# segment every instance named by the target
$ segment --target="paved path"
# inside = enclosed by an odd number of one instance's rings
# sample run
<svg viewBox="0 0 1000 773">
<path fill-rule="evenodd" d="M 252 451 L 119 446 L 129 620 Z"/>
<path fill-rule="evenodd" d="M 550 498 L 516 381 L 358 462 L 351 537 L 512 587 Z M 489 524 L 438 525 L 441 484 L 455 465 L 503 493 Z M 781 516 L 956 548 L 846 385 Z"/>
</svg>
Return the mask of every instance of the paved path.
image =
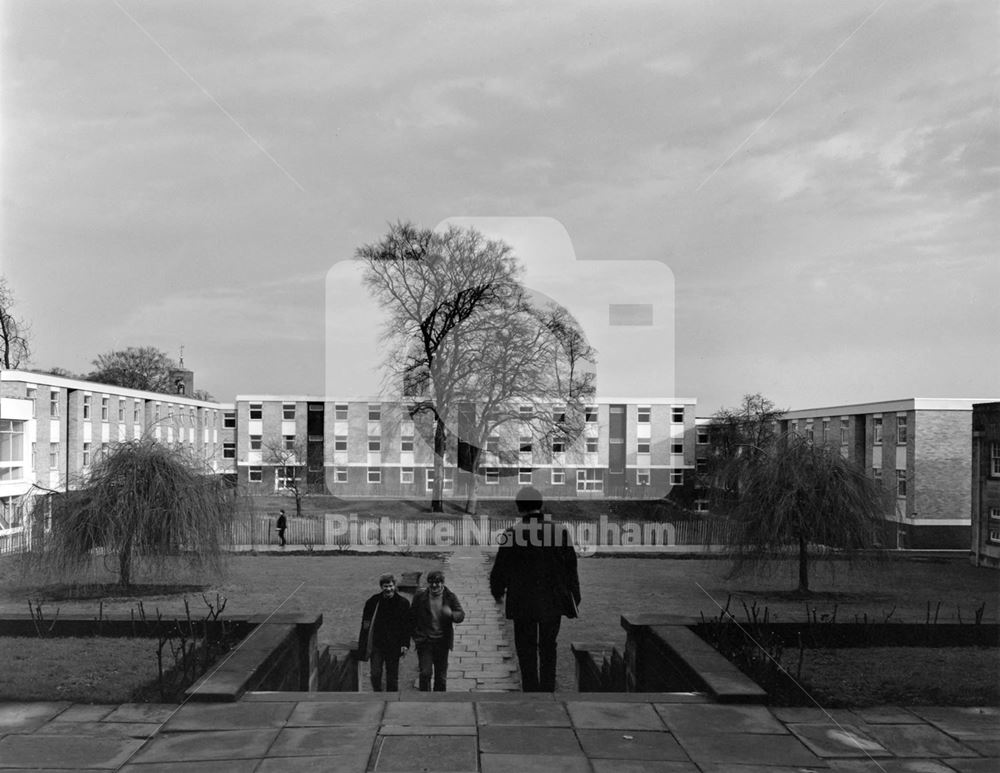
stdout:
<svg viewBox="0 0 1000 773">
<path fill-rule="evenodd" d="M 340 773 L 637 773 L 645 771 L 664 773 L 994 773 L 1000 769 L 1000 709 L 928 708 L 888 708 L 824 713 L 815 709 L 789 709 L 711 704 L 702 696 L 687 694 L 406 693 L 387 695 L 328 693 L 254 693 L 233 704 L 139 705 L 92 705 L 61 703 L 0 703 L 0 768 L 8 770 L 91 770 L 145 773 L 295 773 L 299 771 L 336 771 Z"/>
<path fill-rule="evenodd" d="M 463 623 L 456 625 L 454 647 L 449 660 L 448 692 L 519 691 L 521 682 L 514 652 L 512 627 L 504 617 L 502 606 L 496 605 L 489 591 L 488 577 L 493 558 L 491 553 L 477 548 L 458 548 L 448 555 L 443 566 L 446 584 L 458 597 L 466 613 Z M 400 663 L 400 685 L 405 690 L 418 688 L 416 653 L 411 651 Z M 363 663 L 359 677 L 360 692 L 371 693 L 368 663 Z"/>
</svg>

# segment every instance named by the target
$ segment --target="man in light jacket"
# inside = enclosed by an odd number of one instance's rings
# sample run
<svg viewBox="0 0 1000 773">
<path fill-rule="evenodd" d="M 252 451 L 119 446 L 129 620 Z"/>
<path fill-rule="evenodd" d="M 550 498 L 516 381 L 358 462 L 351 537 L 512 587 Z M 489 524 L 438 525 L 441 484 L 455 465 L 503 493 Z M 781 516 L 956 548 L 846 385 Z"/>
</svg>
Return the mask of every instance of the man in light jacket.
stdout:
<svg viewBox="0 0 1000 773">
<path fill-rule="evenodd" d="M 464 621 L 465 614 L 457 596 L 444 585 L 444 574 L 436 570 L 427 574 L 427 587 L 418 590 L 413 599 L 410 610 L 412 633 L 417 652 L 419 665 L 419 690 L 429 692 L 433 676 L 433 691 L 446 691 L 448 660 L 454 637 L 453 625 Z"/>
</svg>

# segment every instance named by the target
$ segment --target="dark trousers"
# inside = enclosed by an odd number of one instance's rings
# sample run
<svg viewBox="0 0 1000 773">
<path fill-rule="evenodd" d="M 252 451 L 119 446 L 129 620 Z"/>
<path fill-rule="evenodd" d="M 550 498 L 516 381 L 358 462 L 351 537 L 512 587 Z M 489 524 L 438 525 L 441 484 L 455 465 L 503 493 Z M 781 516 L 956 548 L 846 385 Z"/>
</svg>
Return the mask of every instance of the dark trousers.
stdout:
<svg viewBox="0 0 1000 773">
<path fill-rule="evenodd" d="M 280 546 L 286 546 L 285 534 L 286 528 L 278 528 L 277 530 L 280 542 Z"/>
<path fill-rule="evenodd" d="M 393 692 L 398 691 L 399 660 L 400 656 L 398 652 L 394 654 L 377 651 L 373 651 L 370 660 L 370 675 L 372 687 L 375 692 L 383 691 L 381 686 L 383 667 L 385 672 L 386 691 Z"/>
<path fill-rule="evenodd" d="M 416 643 L 419 667 L 419 691 L 429 691 L 433 674 L 433 690 L 442 692 L 446 691 L 446 687 L 449 651 L 447 644 L 442 638 L 438 640 L 429 640 Z"/>
<path fill-rule="evenodd" d="M 523 692 L 555 692 L 555 679 L 557 655 L 557 638 L 561 623 L 561 615 L 538 620 L 514 618 L 515 647 L 519 663 Z"/>
</svg>

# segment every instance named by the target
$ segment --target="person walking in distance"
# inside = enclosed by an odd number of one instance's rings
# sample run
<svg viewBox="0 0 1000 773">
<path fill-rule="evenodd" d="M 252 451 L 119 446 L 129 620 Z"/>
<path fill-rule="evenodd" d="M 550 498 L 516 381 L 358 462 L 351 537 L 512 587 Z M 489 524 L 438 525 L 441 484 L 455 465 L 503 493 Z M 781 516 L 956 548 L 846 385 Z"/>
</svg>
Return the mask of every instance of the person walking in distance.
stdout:
<svg viewBox="0 0 1000 773">
<path fill-rule="evenodd" d="M 391 692 L 398 691 L 399 660 L 408 651 L 411 637 L 410 620 L 410 604 L 407 599 L 397 593 L 395 579 L 392 574 L 384 574 L 379 578 L 380 592 L 369 598 L 364 606 L 361 627 L 358 639 L 358 660 L 363 661 L 371 660 L 370 675 L 372 688 L 376 692 L 382 691 L 382 677 L 384 669 L 386 690 Z"/>
<path fill-rule="evenodd" d="M 516 649 L 524 692 L 554 692 L 557 657 L 557 639 L 562 617 L 576 618 L 581 598 L 577 568 L 577 558 L 570 534 L 563 525 L 554 523 L 542 514 L 543 502 L 540 492 L 531 486 L 520 489 L 515 501 L 522 520 L 503 533 L 490 576 L 490 592 L 499 605 L 506 595 L 506 617 L 513 620 Z"/>
<path fill-rule="evenodd" d="M 281 548 L 286 546 L 285 534 L 287 526 L 287 520 L 284 509 L 279 510 L 279 515 L 276 522 L 276 528 L 280 542 Z"/>
<path fill-rule="evenodd" d="M 429 692 L 433 676 L 433 691 L 446 692 L 446 685 L 449 653 L 452 648 L 454 636 L 453 625 L 464 621 L 465 613 L 456 595 L 445 586 L 443 572 L 435 570 L 427 574 L 427 587 L 417 590 L 411 606 L 411 625 L 419 662 L 419 690 Z"/>
</svg>

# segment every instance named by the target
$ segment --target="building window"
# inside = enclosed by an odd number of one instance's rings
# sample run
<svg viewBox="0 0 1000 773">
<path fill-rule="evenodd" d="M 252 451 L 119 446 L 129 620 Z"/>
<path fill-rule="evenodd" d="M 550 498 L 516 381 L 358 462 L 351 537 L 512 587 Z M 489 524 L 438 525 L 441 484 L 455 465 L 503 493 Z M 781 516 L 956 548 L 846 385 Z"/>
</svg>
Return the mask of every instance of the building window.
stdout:
<svg viewBox="0 0 1000 773">
<path fill-rule="evenodd" d="M 294 403 L 283 403 L 282 408 L 282 416 L 283 420 L 289 421 L 293 421 L 295 419 L 296 407 Z"/>
<path fill-rule="evenodd" d="M 447 468 L 443 469 L 443 477 L 442 492 L 451 492 L 453 485 L 453 471 Z M 426 471 L 425 485 L 428 492 L 433 491 L 434 479 L 434 469 L 429 467 Z"/>
<path fill-rule="evenodd" d="M 637 423 L 649 423 L 651 415 L 651 406 L 637 406 Z"/>
<path fill-rule="evenodd" d="M 24 474 L 24 435 L 25 421 L 5 420 L 0 420 L 0 481 L 22 480 Z"/>
<path fill-rule="evenodd" d="M 249 446 L 250 450 L 254 451 L 258 451 L 262 449 L 262 435 L 249 435 Z"/>
<path fill-rule="evenodd" d="M 91 419 L 91 395 L 83 395 L 83 419 Z"/>
<path fill-rule="evenodd" d="M 670 485 L 683 485 L 684 479 L 684 474 L 683 470 L 674 469 L 670 471 Z"/>
<path fill-rule="evenodd" d="M 805 438 L 808 444 L 812 445 L 814 442 L 814 426 L 811 422 L 806 424 L 805 431 Z"/>
<path fill-rule="evenodd" d="M 585 449 L 587 453 L 594 453 L 598 452 L 598 438 L 594 437 L 587 437 L 585 440 Z"/>
<path fill-rule="evenodd" d="M 369 404 L 368 409 L 368 421 L 381 421 L 381 404 Z"/>
<path fill-rule="evenodd" d="M 671 412 L 671 419 L 672 423 L 684 423 L 684 407 L 672 407 Z"/>
<path fill-rule="evenodd" d="M 495 454 L 499 453 L 499 436 L 488 436 L 486 443 L 486 448 L 485 450 L 489 453 Z"/>
<path fill-rule="evenodd" d="M 696 461 L 696 470 L 698 474 L 704 474 L 708 472 L 708 458 L 697 458 Z"/>
<path fill-rule="evenodd" d="M 293 466 L 284 466 L 276 468 L 276 490 L 294 489 L 298 479 L 297 468 Z"/>
<path fill-rule="evenodd" d="M 907 494 L 907 487 L 906 470 L 896 470 L 896 492 L 898 497 L 905 497 Z"/>
<path fill-rule="evenodd" d="M 109 420 L 109 398 L 106 396 L 102 396 L 101 401 L 101 420 L 105 422 Z"/>
<path fill-rule="evenodd" d="M 648 486 L 650 483 L 650 471 L 647 469 L 640 469 L 636 471 L 636 484 L 639 486 Z"/>
<path fill-rule="evenodd" d="M 335 404 L 334 409 L 334 416 L 335 420 L 344 421 L 348 419 L 348 404 Z"/>
<path fill-rule="evenodd" d="M 368 436 L 368 450 L 370 453 L 381 452 L 381 438 L 377 436 Z"/>
<path fill-rule="evenodd" d="M 403 452 L 414 452 L 414 435 L 402 435 L 400 445 L 400 450 Z"/>
<path fill-rule="evenodd" d="M 683 440 L 671 440 L 671 454 L 677 455 L 681 455 L 684 451 L 683 444 Z"/>
<path fill-rule="evenodd" d="M 708 512 L 708 505 L 709 503 L 707 499 L 696 499 L 694 502 L 694 508 L 695 512 Z"/>
<path fill-rule="evenodd" d="M 296 435 L 283 435 L 283 449 L 286 451 L 294 451 L 296 446 Z"/>
<path fill-rule="evenodd" d="M 7 528 L 22 526 L 23 518 L 23 505 L 18 502 L 14 497 L 4 497 L 0 499 L 0 527 Z"/>
<path fill-rule="evenodd" d="M 31 400 L 31 414 L 32 418 L 37 418 L 36 393 L 36 388 L 32 387 L 26 387 L 26 399 Z"/>
<path fill-rule="evenodd" d="M 566 449 L 566 439 L 562 437 L 552 439 L 552 452 L 555 454 L 564 453 Z"/>
<path fill-rule="evenodd" d="M 414 467 L 402 467 L 400 470 L 400 480 L 401 484 L 410 484 L 414 483 Z"/>
<path fill-rule="evenodd" d="M 334 439 L 334 451 L 341 451 L 346 452 L 348 449 L 348 439 L 346 435 L 336 435 Z"/>
<path fill-rule="evenodd" d="M 534 411 L 533 406 L 529 404 L 523 404 L 519 406 L 519 415 L 522 420 L 529 420 L 533 417 Z"/>
<path fill-rule="evenodd" d="M 565 474 L 565 470 L 561 468 L 553 468 L 551 471 L 551 485 L 564 485 L 566 476 Z"/>
<path fill-rule="evenodd" d="M 142 403 L 136 400 L 133 405 L 133 423 L 137 424 L 140 423 L 140 416 Z"/>
<path fill-rule="evenodd" d="M 598 410 L 597 406 L 586 406 L 584 410 L 584 418 L 586 423 L 597 423 L 598 419 Z"/>
<path fill-rule="evenodd" d="M 250 466 L 248 469 L 248 481 L 252 483 L 259 483 L 263 481 L 263 472 L 261 466 Z"/>
<path fill-rule="evenodd" d="M 822 443 L 825 445 L 829 443 L 830 437 L 830 419 L 823 419 L 822 424 Z"/>
<path fill-rule="evenodd" d="M 877 467 L 872 469 L 873 475 L 873 480 L 878 486 L 882 486 L 883 482 L 882 469 Z"/>
<path fill-rule="evenodd" d="M 873 417 L 873 443 L 877 445 L 883 443 L 883 426 L 882 417 Z"/>
<path fill-rule="evenodd" d="M 123 422 L 125 419 L 125 406 L 123 398 L 119 398 L 117 402 L 117 418 L 119 422 Z"/>
<path fill-rule="evenodd" d="M 849 431 L 849 420 L 846 418 L 841 418 L 840 423 L 840 441 L 841 445 L 845 445 L 848 443 Z"/>
<path fill-rule="evenodd" d="M 50 417 L 54 418 L 59 416 L 59 391 L 54 389 L 50 391 L 49 403 L 50 403 L 49 411 Z"/>
<path fill-rule="evenodd" d="M 334 483 L 348 483 L 348 469 L 345 467 L 334 467 Z"/>
<path fill-rule="evenodd" d="M 248 408 L 250 420 L 262 420 L 263 407 L 261 403 L 250 403 Z"/>
<path fill-rule="evenodd" d="M 989 530 L 989 542 L 995 544 L 1000 544 L 1000 527 L 996 528 L 991 527 Z"/>
<path fill-rule="evenodd" d="M 531 436 L 519 436 L 519 453 L 525 453 L 530 454 L 532 451 L 532 440 Z"/>
<path fill-rule="evenodd" d="M 223 442 L 223 453 L 222 455 L 223 459 L 236 459 L 236 444 L 233 442 Z"/>
<path fill-rule="evenodd" d="M 991 461 L 990 472 L 991 476 L 1000 476 L 1000 442 L 993 442 L 991 445 Z"/>
<path fill-rule="evenodd" d="M 651 445 L 649 440 L 641 440 L 637 442 L 637 454 L 649 454 Z"/>
<path fill-rule="evenodd" d="M 520 485 L 530 485 L 532 482 L 532 468 L 519 468 L 518 477 L 518 481 Z"/>
<path fill-rule="evenodd" d="M 992 521 L 1000 521 L 1000 507 L 993 506 L 989 508 L 989 519 Z"/>
<path fill-rule="evenodd" d="M 896 415 L 896 440 L 897 444 L 905 445 L 908 440 L 908 430 L 907 415 Z"/>
<path fill-rule="evenodd" d="M 484 477 L 486 485 L 495 485 L 499 484 L 499 469 L 494 467 L 484 468 Z"/>
<path fill-rule="evenodd" d="M 599 492 L 603 491 L 603 478 L 601 470 L 595 468 L 577 469 L 577 492 Z"/>
<path fill-rule="evenodd" d="M 700 445 L 705 445 L 709 443 L 709 432 L 707 427 L 698 427 L 697 430 L 697 437 L 696 442 Z"/>
<path fill-rule="evenodd" d="M 236 428 L 236 415 L 235 411 L 225 411 L 223 415 L 223 428 Z"/>
<path fill-rule="evenodd" d="M 558 405 L 553 407 L 552 412 L 552 421 L 557 424 L 566 422 L 566 406 Z"/>
<path fill-rule="evenodd" d="M 60 444 L 57 442 L 51 442 L 49 452 L 49 467 L 54 470 L 59 468 L 59 452 Z"/>
<path fill-rule="evenodd" d="M 91 442 L 84 442 L 82 452 L 82 467 L 89 467 L 91 463 Z"/>
</svg>

